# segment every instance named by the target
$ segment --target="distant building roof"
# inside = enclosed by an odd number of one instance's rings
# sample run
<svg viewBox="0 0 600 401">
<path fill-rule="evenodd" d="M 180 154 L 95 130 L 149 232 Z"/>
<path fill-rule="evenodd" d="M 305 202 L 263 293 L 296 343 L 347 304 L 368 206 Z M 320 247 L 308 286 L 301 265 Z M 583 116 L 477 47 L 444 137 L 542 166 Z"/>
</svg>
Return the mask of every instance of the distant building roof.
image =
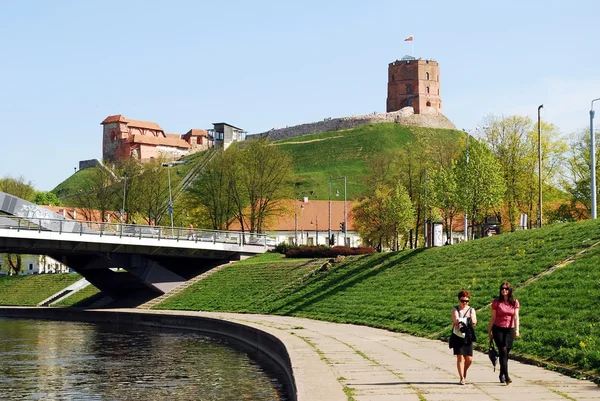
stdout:
<svg viewBox="0 0 600 401">
<path fill-rule="evenodd" d="M 242 131 L 244 130 L 240 128 L 224 122 L 219 122 L 221 123 L 213 123 L 213 126 L 221 125 L 225 125 L 236 129 Z"/>
<path fill-rule="evenodd" d="M 102 121 L 101 125 L 110 123 L 119 122 L 123 122 L 132 127 L 150 129 L 160 131 L 164 131 L 157 123 L 138 120 L 133 120 L 125 118 L 124 115 L 117 115 L 109 116 Z"/>
</svg>

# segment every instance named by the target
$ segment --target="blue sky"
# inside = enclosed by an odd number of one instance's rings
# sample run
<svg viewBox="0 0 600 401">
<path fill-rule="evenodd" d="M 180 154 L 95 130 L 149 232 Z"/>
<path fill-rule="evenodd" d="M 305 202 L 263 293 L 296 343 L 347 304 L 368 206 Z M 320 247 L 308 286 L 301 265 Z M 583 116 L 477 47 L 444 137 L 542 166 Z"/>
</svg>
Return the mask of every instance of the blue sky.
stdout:
<svg viewBox="0 0 600 401">
<path fill-rule="evenodd" d="M 395 1 L 223 1 L 65 1 L 0 0 L 0 113 L 1 125 L 0 176 L 24 177 L 40 190 L 50 190 L 73 173 L 80 160 L 102 157 L 101 122 L 107 115 L 122 114 L 129 118 L 156 122 L 168 133 L 184 133 L 191 128 L 212 128 L 212 123 L 224 121 L 254 133 L 278 127 L 350 115 L 385 111 L 388 63 L 412 53 L 412 44 L 402 40 L 413 33 L 415 56 L 439 61 L 444 114 L 459 128 L 472 129 L 488 114 L 519 114 L 537 118 L 537 105 L 544 103 L 543 120 L 556 124 L 564 135 L 588 126 L 591 99 L 600 97 L 598 21 L 600 17 L 600 1 L 505 1 L 501 2 Z"/>
</svg>

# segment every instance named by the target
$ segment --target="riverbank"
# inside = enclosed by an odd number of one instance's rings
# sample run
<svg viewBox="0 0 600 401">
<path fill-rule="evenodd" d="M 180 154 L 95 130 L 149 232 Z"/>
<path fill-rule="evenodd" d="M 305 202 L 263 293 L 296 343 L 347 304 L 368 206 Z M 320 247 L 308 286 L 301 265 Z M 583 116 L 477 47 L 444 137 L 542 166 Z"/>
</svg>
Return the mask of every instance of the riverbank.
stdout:
<svg viewBox="0 0 600 401">
<path fill-rule="evenodd" d="M 202 327 L 235 328 L 236 333 L 242 325 L 249 333 L 263 337 L 254 339 L 259 345 L 272 343 L 271 337 L 276 338 L 284 347 L 284 354 L 279 356 L 281 361 L 289 358 L 289 367 L 294 376 L 298 401 L 333 401 L 462 400 L 591 400 L 600 398 L 600 388 L 592 382 L 568 377 L 552 371 L 514 361 L 510 361 L 510 371 L 513 382 L 510 386 L 500 384 L 490 362 L 485 354 L 476 351 L 468 377 L 469 385 L 459 385 L 455 362 L 452 352 L 445 343 L 369 327 L 318 321 L 295 317 L 203 312 L 119 310 L 88 311 L 54 308 L 0 308 L 0 315 L 43 318 L 52 317 L 98 319 L 113 323 L 124 322 L 155 326 L 163 322 L 166 327 L 190 329 L 190 324 L 200 331 Z M 271 352 L 283 352 L 277 345 Z"/>
</svg>

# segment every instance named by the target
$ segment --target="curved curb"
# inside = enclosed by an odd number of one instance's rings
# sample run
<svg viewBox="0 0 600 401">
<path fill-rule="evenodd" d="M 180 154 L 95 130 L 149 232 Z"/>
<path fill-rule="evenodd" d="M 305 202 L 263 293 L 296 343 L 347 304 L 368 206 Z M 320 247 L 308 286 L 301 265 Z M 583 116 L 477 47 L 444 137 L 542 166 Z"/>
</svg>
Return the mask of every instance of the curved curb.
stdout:
<svg viewBox="0 0 600 401">
<path fill-rule="evenodd" d="M 159 313 L 149 311 L 129 310 L 90 310 L 74 308 L 44 308 L 18 307 L 0 307 L 0 316 L 5 317 L 98 323 L 122 324 L 190 330 L 210 334 L 224 336 L 238 341 L 249 347 L 252 351 L 265 355 L 275 363 L 282 371 L 285 391 L 291 401 L 298 401 L 296 386 L 291 360 L 288 352 L 283 342 L 274 335 L 254 327 L 226 320 L 210 318 L 203 316 L 166 311 Z"/>
</svg>

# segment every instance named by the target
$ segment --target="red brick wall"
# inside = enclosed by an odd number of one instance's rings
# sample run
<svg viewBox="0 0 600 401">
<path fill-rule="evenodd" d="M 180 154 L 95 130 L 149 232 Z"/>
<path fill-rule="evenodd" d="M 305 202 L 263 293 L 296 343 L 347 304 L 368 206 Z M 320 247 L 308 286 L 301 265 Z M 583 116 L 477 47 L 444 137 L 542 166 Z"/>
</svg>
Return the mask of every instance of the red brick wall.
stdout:
<svg viewBox="0 0 600 401">
<path fill-rule="evenodd" d="M 387 112 L 397 111 L 404 107 L 413 106 L 416 115 L 424 112 L 428 102 L 432 108 L 441 113 L 442 111 L 442 104 L 440 94 L 439 69 L 438 63 L 432 60 L 420 60 L 400 60 L 389 64 L 388 71 L 388 83 Z"/>
</svg>

